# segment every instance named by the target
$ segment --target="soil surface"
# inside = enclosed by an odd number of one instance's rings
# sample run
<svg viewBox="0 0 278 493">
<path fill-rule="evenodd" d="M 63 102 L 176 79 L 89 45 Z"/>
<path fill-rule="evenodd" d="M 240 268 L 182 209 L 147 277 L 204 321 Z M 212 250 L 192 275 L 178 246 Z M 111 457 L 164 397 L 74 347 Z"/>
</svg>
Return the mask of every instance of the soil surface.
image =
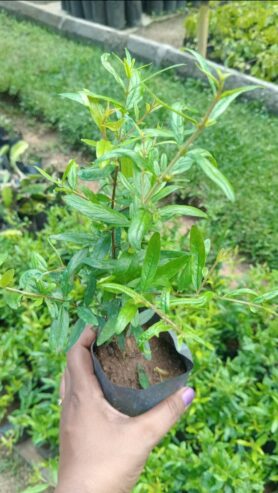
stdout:
<svg viewBox="0 0 278 493">
<path fill-rule="evenodd" d="M 144 368 L 144 372 L 147 376 L 150 385 L 157 384 L 181 374 L 186 371 L 183 363 L 176 352 L 176 350 L 170 345 L 162 334 L 159 338 L 155 337 L 151 339 L 150 343 L 152 354 L 152 359 L 148 361 L 136 346 L 135 340 L 132 336 L 126 339 L 126 348 L 123 353 L 115 342 L 97 348 L 96 353 L 104 371 L 111 382 L 116 385 L 138 389 L 143 389 L 139 383 L 138 368 Z"/>
<path fill-rule="evenodd" d="M 176 48 L 181 48 L 183 47 L 185 32 L 184 22 L 185 18 L 185 12 L 172 17 L 170 17 L 164 20 L 158 20 L 145 27 L 140 27 L 136 30 L 135 34 L 144 38 L 150 39 L 159 42 L 168 44 Z"/>
</svg>

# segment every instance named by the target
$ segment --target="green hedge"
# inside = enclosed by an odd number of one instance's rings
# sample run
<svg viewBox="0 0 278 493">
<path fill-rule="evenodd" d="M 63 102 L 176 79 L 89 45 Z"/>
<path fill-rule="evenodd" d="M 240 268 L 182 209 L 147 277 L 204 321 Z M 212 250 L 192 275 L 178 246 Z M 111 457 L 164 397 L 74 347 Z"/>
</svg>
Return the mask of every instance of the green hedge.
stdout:
<svg viewBox="0 0 278 493">
<path fill-rule="evenodd" d="M 263 493 L 265 484 L 276 481 L 275 464 L 277 457 L 277 403 L 275 393 L 276 362 L 278 355 L 276 340 L 277 336 L 277 321 L 267 312 L 252 313 L 245 305 L 223 304 L 212 300 L 208 306 L 193 312 L 187 311 L 183 318 L 194 328 L 195 334 L 211 345 L 211 349 L 191 341 L 190 346 L 194 356 L 195 366 L 189 383 L 196 388 L 196 398 L 188 413 L 152 453 L 134 493 L 212 493 L 216 492 L 243 493 Z M 27 301 L 18 313 L 10 310 L 0 297 L 1 326 L 0 333 L 0 357 L 1 361 L 0 384 L 0 420 L 15 400 L 19 407 L 11 412 L 10 419 L 15 428 L 14 437 L 18 438 L 23 431 L 31 436 L 35 443 L 51 445 L 52 450 L 57 451 L 59 408 L 57 403 L 60 376 L 64 366 L 64 357 L 51 352 L 48 345 L 49 329 L 49 320 L 44 307 L 34 309 L 34 302 Z M 0 249 L 10 252 L 5 267 L 13 267 L 18 274 L 30 264 L 32 251 L 39 251 L 45 256 L 50 258 L 56 255 L 47 242 L 47 236 L 64 230 L 65 226 L 80 229 L 89 227 L 87 220 L 81 226 L 77 216 L 68 214 L 64 208 L 54 207 L 49 212 L 49 225 L 35 237 L 27 233 L 20 235 L 16 233 L 9 238 L 0 236 Z M 278 272 L 271 272 L 261 266 L 251 270 L 247 279 L 247 286 L 260 291 L 262 285 L 268 290 L 274 289 L 278 281 Z M 229 285 L 232 279 L 225 279 L 222 283 Z"/>
<path fill-rule="evenodd" d="M 221 167 L 236 189 L 236 203 L 231 205 L 224 200 L 222 194 L 209 184 L 199 190 L 199 179 L 192 182 L 185 192 L 186 196 L 198 196 L 212 214 L 211 232 L 213 241 L 230 245 L 239 245 L 241 250 L 253 261 L 267 262 L 273 267 L 278 267 L 277 245 L 278 241 L 278 196 L 276 192 L 278 184 L 277 164 L 278 152 L 275 137 L 278 133 L 277 118 L 269 115 L 255 103 L 236 103 L 228 110 L 218 126 L 209 128 L 206 135 L 207 147 L 215 156 Z M 55 125 L 72 145 L 79 145 L 81 136 L 87 138 L 94 138 L 95 129 L 91 124 L 88 116 L 81 106 L 59 98 L 58 93 L 75 91 L 84 87 L 114 95 L 116 90 L 113 79 L 106 76 L 100 63 L 101 50 L 94 46 L 88 46 L 67 39 L 27 22 L 21 22 L 1 12 L 0 17 L 0 92 L 17 97 L 19 105 L 26 111 Z M 196 81 L 188 80 L 184 81 L 170 74 L 162 74 L 153 80 L 153 88 L 156 93 L 174 102 L 178 99 L 189 105 L 193 102 L 201 112 L 209 103 L 209 91 Z M 159 113 L 154 113 L 154 117 L 159 121 Z"/>
<path fill-rule="evenodd" d="M 218 1 L 210 1 L 210 7 L 208 53 L 208 57 L 213 60 L 223 63 L 230 67 L 238 69 L 259 78 L 274 82 L 278 82 L 278 66 L 277 62 L 278 52 L 278 35 L 277 31 L 278 15 L 278 5 L 276 1 L 254 1 L 238 1 L 226 2 L 222 4 Z M 186 45 L 196 46 L 196 40 L 198 11 L 194 9 L 194 12 L 187 16 L 185 20 L 186 38 Z"/>
</svg>

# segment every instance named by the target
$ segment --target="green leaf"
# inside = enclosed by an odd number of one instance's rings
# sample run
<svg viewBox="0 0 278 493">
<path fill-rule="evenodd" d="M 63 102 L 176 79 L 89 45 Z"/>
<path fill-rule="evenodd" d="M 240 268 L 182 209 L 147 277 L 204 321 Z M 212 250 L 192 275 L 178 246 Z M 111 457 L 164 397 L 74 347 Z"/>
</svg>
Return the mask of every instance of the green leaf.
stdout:
<svg viewBox="0 0 278 493">
<path fill-rule="evenodd" d="M 162 219 L 166 220 L 170 219 L 175 216 L 182 216 L 180 215 L 188 216 L 204 218 L 207 218 L 207 214 L 203 211 L 197 208 L 191 206 L 175 205 L 169 205 L 159 209 L 160 217 L 161 215 Z"/>
<path fill-rule="evenodd" d="M 107 152 L 109 152 L 112 148 L 113 146 L 111 142 L 105 139 L 101 139 L 101 140 L 97 142 L 96 149 L 96 154 L 97 158 L 99 158 Z"/>
<path fill-rule="evenodd" d="M 95 235 L 88 233 L 81 233 L 69 232 L 67 233 L 63 233 L 49 236 L 51 237 L 49 238 L 59 241 L 63 241 L 77 244 L 82 245 L 87 245 L 92 243 L 95 239 Z"/>
<path fill-rule="evenodd" d="M 186 51 L 187 51 L 193 55 L 199 64 L 199 68 L 207 77 L 214 94 L 216 93 L 216 90 L 219 85 L 218 80 L 214 76 L 212 72 L 212 68 L 206 60 L 207 59 L 203 58 L 200 54 L 195 51 L 191 49 L 187 49 Z"/>
<path fill-rule="evenodd" d="M 155 202 L 159 201 L 173 193 L 179 189 L 179 187 L 174 185 L 167 185 L 169 186 L 164 186 L 164 188 L 163 188 L 152 197 L 153 202 Z"/>
<path fill-rule="evenodd" d="M 119 313 L 115 327 L 115 333 L 118 335 L 123 332 L 123 331 L 132 320 L 134 317 L 138 309 L 138 305 L 137 307 L 134 303 L 135 302 L 128 300 L 122 307 Z"/>
<path fill-rule="evenodd" d="M 159 261 L 160 255 L 160 234 L 157 232 L 152 235 L 148 245 L 143 263 L 142 269 L 141 280 L 141 288 L 143 292 L 151 285 L 156 273 Z"/>
<path fill-rule="evenodd" d="M 184 267 L 186 263 L 188 263 L 189 259 L 188 255 L 183 255 L 169 261 L 158 267 L 154 280 L 154 285 L 161 285 L 159 284 L 167 285 L 172 278 L 176 276 L 179 271 Z"/>
<path fill-rule="evenodd" d="M 250 86 L 246 86 L 239 88 L 227 91 L 224 92 L 221 96 L 221 98 L 215 106 L 211 114 L 210 115 L 209 120 L 216 120 L 219 116 L 223 114 L 231 103 L 241 94 L 248 91 L 249 91 L 260 88 L 256 85 L 248 85 Z"/>
<path fill-rule="evenodd" d="M 147 309 L 145 310 L 140 312 L 139 315 L 139 325 L 145 325 L 153 316 L 155 312 L 151 309 Z"/>
<path fill-rule="evenodd" d="M 145 234 L 149 229 L 151 224 L 152 216 L 148 210 L 144 209 L 139 209 L 136 213 L 131 222 L 128 232 L 128 239 L 131 246 L 136 249 L 140 249 L 141 247 L 142 240 Z"/>
<path fill-rule="evenodd" d="M 94 167 L 84 168 L 79 170 L 78 175 L 81 180 L 88 181 L 97 181 L 106 178 L 111 175 L 112 172 L 114 171 L 115 167 L 114 165 L 107 165 L 106 167 L 100 168 L 93 166 Z"/>
<path fill-rule="evenodd" d="M 184 121 L 183 117 L 179 114 L 175 112 L 171 112 L 171 117 L 170 124 L 176 141 L 178 145 L 182 145 L 184 138 Z M 183 106 L 181 103 L 177 102 L 172 105 L 173 109 L 179 111 L 177 112 L 182 112 Z"/>
<path fill-rule="evenodd" d="M 117 318 L 117 315 L 113 315 L 115 316 L 110 317 L 98 334 L 97 341 L 97 346 L 99 346 L 105 343 L 106 342 L 115 335 L 115 330 Z"/>
<path fill-rule="evenodd" d="M 50 330 L 50 343 L 53 349 L 54 349 L 58 352 L 62 351 L 65 348 L 67 340 L 69 328 L 69 315 L 67 309 L 62 305 L 59 307 L 58 318 L 53 321 Z"/>
<path fill-rule="evenodd" d="M 91 275 L 89 278 L 88 283 L 86 289 L 84 293 L 84 304 L 88 306 L 91 302 L 94 296 L 96 289 L 96 279 L 94 275 Z"/>
<path fill-rule="evenodd" d="M 77 308 L 77 313 L 80 319 L 84 321 L 85 323 L 89 325 L 98 326 L 98 320 L 94 313 L 87 307 L 82 306 Z"/>
<path fill-rule="evenodd" d="M 43 176 L 48 180 L 53 183 L 57 185 L 61 184 L 60 183 L 60 181 L 56 179 L 51 176 L 44 170 L 39 167 L 35 166 L 35 169 Z"/>
<path fill-rule="evenodd" d="M 193 159 L 188 156 L 183 156 L 179 158 L 174 165 L 171 170 L 171 174 L 174 175 L 180 174 L 185 172 L 189 170 L 191 167 L 193 163 Z"/>
<path fill-rule="evenodd" d="M 64 172 L 64 173 L 62 178 L 63 184 L 67 178 L 70 188 L 75 189 L 77 184 L 77 171 L 79 167 L 75 160 L 70 160 Z"/>
<path fill-rule="evenodd" d="M 105 69 L 111 74 L 112 74 L 117 83 L 125 90 L 125 85 L 122 79 L 115 69 L 114 68 L 109 61 L 108 61 L 111 55 L 110 53 L 104 53 L 101 57 L 101 62 Z"/>
<path fill-rule="evenodd" d="M 40 493 L 48 489 L 49 485 L 46 483 L 42 483 L 44 484 L 40 484 L 33 486 L 28 487 L 28 488 L 21 492 L 22 493 Z"/>
<path fill-rule="evenodd" d="M 6 186 L 2 186 L 2 191 L 1 189 L 3 204 L 6 206 L 4 207 L 10 208 L 12 204 L 13 200 L 13 190 L 12 186 L 8 185 L 4 185 Z M 26 186 L 24 190 L 25 192 L 26 190 Z"/>
<path fill-rule="evenodd" d="M 275 290 L 265 293 L 262 295 L 254 299 L 254 302 L 259 303 L 263 303 L 263 302 L 271 300 L 277 297 L 278 297 L 278 289 L 275 289 Z"/>
<path fill-rule="evenodd" d="M 37 252 L 32 252 L 31 257 L 31 265 L 32 269 L 35 269 L 40 271 L 43 272 L 47 271 L 48 268 L 45 259 Z"/>
<path fill-rule="evenodd" d="M 207 303 L 208 299 L 208 295 L 201 295 L 203 296 L 188 298 L 179 298 L 171 297 L 170 300 L 170 307 L 179 306 L 202 306 Z"/>
<path fill-rule="evenodd" d="M 0 281 L 0 286 L 1 288 L 5 288 L 12 285 L 14 280 L 14 273 L 15 273 L 14 269 L 9 269 L 1 276 Z"/>
<path fill-rule="evenodd" d="M 108 152 L 107 152 L 102 156 L 95 161 L 96 164 L 105 161 L 114 160 L 114 161 L 119 159 L 120 158 L 125 157 L 131 159 L 131 160 L 136 166 L 139 170 L 144 169 L 145 165 L 144 166 L 144 161 L 140 155 L 136 152 L 133 150 L 125 148 L 118 148 Z"/>
<path fill-rule="evenodd" d="M 114 293 L 120 293 L 125 294 L 131 298 L 136 302 L 134 303 L 140 303 L 145 301 L 144 297 L 136 292 L 130 288 L 116 283 L 108 283 L 104 282 L 102 283 L 98 283 L 98 284 L 100 288 L 108 291 Z M 148 306 L 148 303 L 145 305 Z"/>
<path fill-rule="evenodd" d="M 1 252 L 0 255 L 0 267 L 3 263 L 4 264 L 8 257 L 9 256 L 8 251 L 3 251 L 5 252 Z"/>
<path fill-rule="evenodd" d="M 205 252 L 205 246 L 202 233 L 197 227 L 196 225 L 192 225 L 190 232 L 190 243 L 191 259 L 191 263 L 192 281 L 194 289 L 198 290 L 200 288 L 202 280 L 202 272 L 205 265 L 205 261 L 206 257 Z"/>
<path fill-rule="evenodd" d="M 63 198 L 67 205 L 77 210 L 81 213 L 96 221 L 114 225 L 117 226 L 128 226 L 129 222 L 127 218 L 121 213 L 102 205 L 93 203 L 87 200 L 75 195 L 68 195 Z"/>
<path fill-rule="evenodd" d="M 254 290 L 247 288 L 240 288 L 232 291 L 228 291 L 227 294 L 229 297 L 240 296 L 245 294 L 249 294 L 255 296 L 257 296 L 257 294 Z"/>
<path fill-rule="evenodd" d="M 169 327 L 165 322 L 161 320 L 153 325 L 149 328 L 143 332 L 141 336 L 139 336 L 138 343 L 140 349 L 143 350 L 144 348 L 145 343 L 147 342 L 154 337 L 158 337 L 161 332 L 164 332 L 169 331 Z"/>
<path fill-rule="evenodd" d="M 212 156 L 207 153 L 205 154 L 209 155 L 209 159 L 199 150 L 194 150 L 194 156 L 198 165 L 199 165 L 205 174 L 215 183 L 221 188 L 229 200 L 234 201 L 235 197 L 234 192 L 231 185 L 227 179 L 220 171 L 216 166 L 215 161 Z M 193 156 L 193 151 L 191 153 Z"/>
<path fill-rule="evenodd" d="M 67 348 L 66 350 L 69 351 L 70 348 L 77 342 L 85 327 L 86 323 L 82 320 L 78 319 L 71 330 L 70 336 Z"/>
<path fill-rule="evenodd" d="M 143 389 L 147 389 L 150 385 L 149 379 L 145 369 L 144 368 L 139 362 L 137 365 L 137 373 L 140 386 Z"/>
<path fill-rule="evenodd" d="M 17 142 L 11 147 L 10 152 L 10 160 L 13 167 L 19 159 L 27 149 L 29 146 L 27 142 L 22 140 L 20 140 Z"/>
</svg>

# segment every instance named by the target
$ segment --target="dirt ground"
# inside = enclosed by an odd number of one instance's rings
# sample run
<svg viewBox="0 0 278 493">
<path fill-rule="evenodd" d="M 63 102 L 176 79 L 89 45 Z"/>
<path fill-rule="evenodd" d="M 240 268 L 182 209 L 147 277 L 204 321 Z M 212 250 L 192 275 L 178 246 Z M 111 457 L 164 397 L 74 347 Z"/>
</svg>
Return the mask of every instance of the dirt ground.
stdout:
<svg viewBox="0 0 278 493">
<path fill-rule="evenodd" d="M 2 448 L 0 448 L 0 489 L 1 493 L 19 493 L 25 489 L 28 486 L 31 473 L 31 469 L 16 453 L 10 454 Z"/>
</svg>

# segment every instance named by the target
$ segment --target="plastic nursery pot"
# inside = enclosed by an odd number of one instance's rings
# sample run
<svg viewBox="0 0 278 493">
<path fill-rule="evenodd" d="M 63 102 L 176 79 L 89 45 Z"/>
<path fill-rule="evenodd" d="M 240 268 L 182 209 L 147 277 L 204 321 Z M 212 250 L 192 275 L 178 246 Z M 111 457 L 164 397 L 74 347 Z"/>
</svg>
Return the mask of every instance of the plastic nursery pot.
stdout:
<svg viewBox="0 0 278 493">
<path fill-rule="evenodd" d="M 99 382 L 106 399 L 112 406 L 121 412 L 129 416 L 136 416 L 141 414 L 152 408 L 169 396 L 185 385 L 193 365 L 191 352 L 185 344 L 178 347 L 177 338 L 174 332 L 170 331 L 164 334 L 168 339 L 168 343 L 175 348 L 177 354 L 184 366 L 184 373 L 163 382 L 151 386 L 146 389 L 137 389 L 119 386 L 111 382 L 106 375 L 96 355 L 94 343 L 91 347 L 91 351 L 95 373 Z"/>
</svg>

